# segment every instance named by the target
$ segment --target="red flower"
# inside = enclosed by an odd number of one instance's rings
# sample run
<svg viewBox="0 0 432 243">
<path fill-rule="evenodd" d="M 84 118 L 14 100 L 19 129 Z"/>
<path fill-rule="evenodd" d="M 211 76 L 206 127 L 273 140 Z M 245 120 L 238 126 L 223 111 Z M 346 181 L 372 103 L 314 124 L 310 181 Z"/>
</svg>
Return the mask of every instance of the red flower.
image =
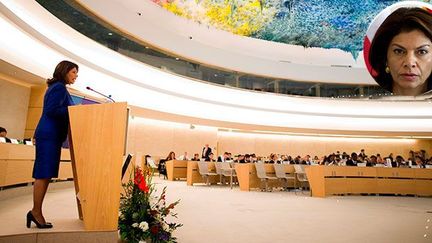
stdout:
<svg viewBox="0 0 432 243">
<path fill-rule="evenodd" d="M 152 229 L 150 229 L 152 234 L 157 234 L 159 230 L 159 227 L 155 225 L 150 228 Z"/>
<path fill-rule="evenodd" d="M 146 183 L 145 178 L 143 175 L 142 170 L 139 168 L 137 168 L 135 174 L 134 180 L 134 184 L 137 185 L 140 190 L 148 194 L 149 188 Z"/>
<path fill-rule="evenodd" d="M 150 210 L 150 214 L 153 216 L 157 215 L 158 213 L 158 211 L 156 210 Z"/>
</svg>

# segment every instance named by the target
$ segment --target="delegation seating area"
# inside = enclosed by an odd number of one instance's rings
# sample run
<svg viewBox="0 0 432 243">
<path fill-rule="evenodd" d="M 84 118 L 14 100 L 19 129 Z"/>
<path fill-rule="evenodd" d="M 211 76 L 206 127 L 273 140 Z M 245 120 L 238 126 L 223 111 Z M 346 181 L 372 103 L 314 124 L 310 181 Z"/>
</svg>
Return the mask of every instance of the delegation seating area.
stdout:
<svg viewBox="0 0 432 243">
<path fill-rule="evenodd" d="M 232 185 L 238 184 L 241 191 L 247 191 L 259 189 L 263 191 L 270 191 L 275 188 L 279 188 L 287 190 L 309 188 L 312 197 L 323 197 L 333 195 L 366 194 L 382 194 L 428 196 L 432 196 L 432 170 L 428 169 L 372 167 L 342 166 L 307 165 L 248 163 L 218 162 L 205 162 L 172 160 L 166 162 L 167 168 L 168 180 L 186 180 L 188 187 L 198 183 L 203 183 L 209 186 L 213 184 Z"/>
<path fill-rule="evenodd" d="M 214 162 L 207 162 L 176 160 L 165 161 L 167 179 L 171 181 L 179 180 L 184 181 L 189 186 L 200 183 L 210 186 L 215 184 L 226 185 L 232 187 L 238 185 L 241 191 L 259 190 L 270 191 L 275 188 L 285 189 L 310 188 L 312 197 L 323 197 L 333 195 L 362 194 L 390 194 L 403 195 L 432 196 L 432 170 L 428 169 L 398 168 L 342 166 L 306 165 L 254 163 Z M 0 188 L 33 182 L 32 173 L 34 158 L 35 147 L 21 144 L 0 143 Z M 63 149 L 62 153 L 59 176 L 53 180 L 67 180 L 73 178 L 69 149 Z M 159 164 L 159 157 L 154 157 L 151 166 L 156 171 Z M 145 157 L 140 155 L 135 158 L 141 166 L 145 166 Z"/>
<path fill-rule="evenodd" d="M 35 155 L 35 147 L 30 145 L 6 143 L 0 143 L 0 188 L 33 182 L 32 173 Z M 61 160 L 58 179 L 57 177 L 52 180 L 65 180 L 72 179 L 73 177 L 70 153 L 68 149 L 62 149 Z"/>
</svg>

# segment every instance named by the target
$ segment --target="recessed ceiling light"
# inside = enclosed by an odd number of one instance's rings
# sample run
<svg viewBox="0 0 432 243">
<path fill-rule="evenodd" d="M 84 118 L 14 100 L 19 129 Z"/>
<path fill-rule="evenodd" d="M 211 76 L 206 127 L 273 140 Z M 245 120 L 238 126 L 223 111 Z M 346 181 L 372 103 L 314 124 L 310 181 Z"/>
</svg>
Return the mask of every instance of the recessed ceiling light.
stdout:
<svg viewBox="0 0 432 243">
<path fill-rule="evenodd" d="M 110 32 L 107 34 L 111 36 L 114 34 Z"/>
</svg>

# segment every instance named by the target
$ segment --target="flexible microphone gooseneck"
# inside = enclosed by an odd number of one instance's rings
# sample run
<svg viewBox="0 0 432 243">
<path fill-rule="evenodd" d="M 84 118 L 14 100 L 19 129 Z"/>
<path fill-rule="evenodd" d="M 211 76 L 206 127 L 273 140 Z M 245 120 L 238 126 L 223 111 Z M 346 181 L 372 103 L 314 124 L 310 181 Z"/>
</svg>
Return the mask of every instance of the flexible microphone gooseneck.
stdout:
<svg viewBox="0 0 432 243">
<path fill-rule="evenodd" d="M 99 92 L 88 86 L 87 85 L 86 89 L 96 93 L 108 99 L 112 102 L 115 103 L 115 102 L 111 97 L 111 95 L 106 95 L 100 92 Z"/>
</svg>

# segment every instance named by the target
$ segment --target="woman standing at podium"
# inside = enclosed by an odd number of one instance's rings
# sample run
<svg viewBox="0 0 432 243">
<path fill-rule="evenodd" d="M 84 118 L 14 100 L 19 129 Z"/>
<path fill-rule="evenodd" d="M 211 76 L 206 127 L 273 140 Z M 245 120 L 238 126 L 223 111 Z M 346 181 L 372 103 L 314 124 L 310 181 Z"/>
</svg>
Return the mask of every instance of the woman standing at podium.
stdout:
<svg viewBox="0 0 432 243">
<path fill-rule="evenodd" d="M 36 152 L 36 157 L 33 172 L 34 183 L 33 190 L 33 206 L 32 210 L 28 212 L 26 219 L 26 225 L 29 229 L 32 221 L 39 228 L 53 228 L 53 224 L 46 222 L 42 212 L 42 204 L 51 178 L 58 177 L 59 166 L 61 153 L 61 147 L 67 136 L 69 124 L 68 110 L 68 106 L 73 105 L 71 97 L 66 88 L 66 85 L 73 84 L 78 76 L 78 65 L 69 61 L 62 61 L 56 67 L 53 74 L 53 78 L 47 80 L 48 89 L 45 94 L 44 99 L 43 111 L 35 132 Z"/>
</svg>

